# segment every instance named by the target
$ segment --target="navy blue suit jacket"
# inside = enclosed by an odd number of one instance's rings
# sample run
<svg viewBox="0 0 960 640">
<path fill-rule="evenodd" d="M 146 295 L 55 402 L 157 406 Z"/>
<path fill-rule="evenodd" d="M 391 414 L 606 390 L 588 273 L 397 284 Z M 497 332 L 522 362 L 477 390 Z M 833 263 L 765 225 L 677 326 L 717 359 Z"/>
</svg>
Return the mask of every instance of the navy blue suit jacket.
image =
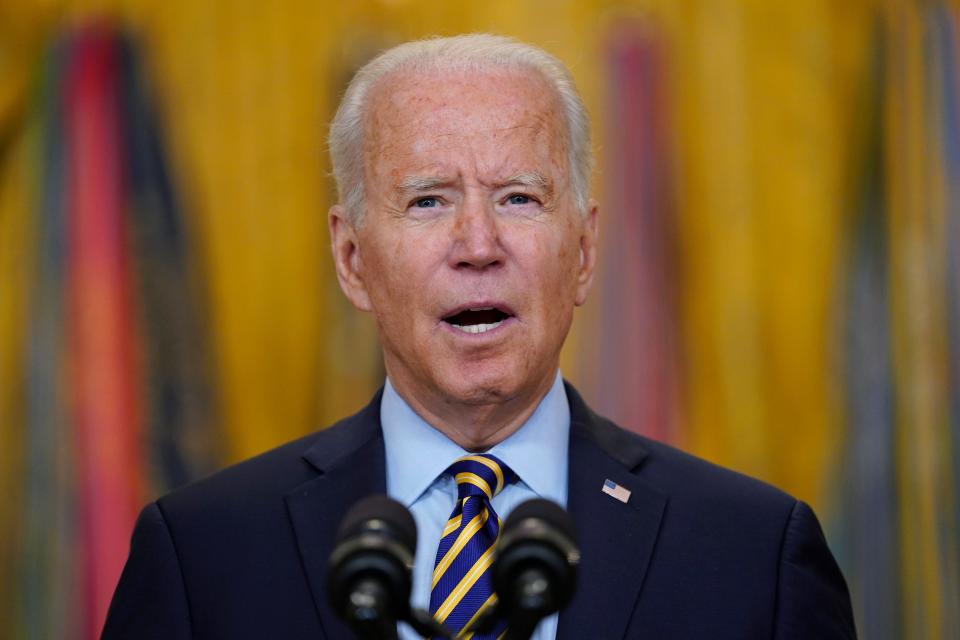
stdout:
<svg viewBox="0 0 960 640">
<path fill-rule="evenodd" d="M 847 588 L 811 508 L 778 490 L 624 430 L 592 412 L 568 384 L 571 418 L 568 507 L 577 525 L 582 557 L 577 593 L 559 620 L 559 640 L 640 638 L 663 639 L 827 639 L 856 637 Z M 345 640 L 353 636 L 328 608 L 325 590 L 326 564 L 339 521 L 351 504 L 369 494 L 386 492 L 378 393 L 366 409 L 328 429 L 288 444 L 167 495 L 144 508 L 133 534 L 130 554 L 111 605 L 103 637 L 107 639 L 264 638 Z M 632 492 L 626 504 L 600 491 L 607 478 Z"/>
</svg>

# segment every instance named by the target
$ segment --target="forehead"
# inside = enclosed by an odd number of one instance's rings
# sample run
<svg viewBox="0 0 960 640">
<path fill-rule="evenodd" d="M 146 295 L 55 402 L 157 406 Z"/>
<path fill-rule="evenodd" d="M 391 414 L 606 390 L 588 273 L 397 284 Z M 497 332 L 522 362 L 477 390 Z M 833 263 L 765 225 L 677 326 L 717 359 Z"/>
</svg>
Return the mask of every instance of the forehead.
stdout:
<svg viewBox="0 0 960 640">
<path fill-rule="evenodd" d="M 389 165 L 427 165 L 470 160 L 480 165 L 503 164 L 503 170 L 515 170 L 524 164 L 563 164 L 566 136 L 559 99 L 544 78 L 535 71 L 522 69 L 473 72 L 432 71 L 425 73 L 405 72 L 393 74 L 382 80 L 373 88 L 365 121 L 364 153 L 368 172 L 379 173 Z"/>
</svg>

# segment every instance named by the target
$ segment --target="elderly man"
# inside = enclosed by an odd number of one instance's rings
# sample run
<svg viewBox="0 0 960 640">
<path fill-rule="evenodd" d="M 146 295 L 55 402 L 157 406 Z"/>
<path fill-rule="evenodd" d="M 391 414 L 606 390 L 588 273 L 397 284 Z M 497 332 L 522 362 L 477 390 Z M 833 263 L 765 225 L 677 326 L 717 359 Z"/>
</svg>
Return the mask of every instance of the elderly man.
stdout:
<svg viewBox="0 0 960 640">
<path fill-rule="evenodd" d="M 130 555 L 111 608 L 105 634 L 109 638 L 350 638 L 327 604 L 325 568 L 338 523 L 347 509 L 364 496 L 386 492 L 411 508 L 419 530 L 412 600 L 457 631 L 496 601 L 488 574 L 501 519 L 527 498 L 544 497 L 566 506 L 576 523 L 582 556 L 578 591 L 567 609 L 539 624 L 534 638 L 779 638 L 854 638 L 848 592 L 810 508 L 777 490 L 623 430 L 593 413 L 559 375 L 559 355 L 576 307 L 586 300 L 596 261 L 597 205 L 588 198 L 591 159 L 587 116 L 569 74 L 560 62 L 537 48 L 495 36 L 473 35 L 408 43 L 387 51 L 356 73 L 331 128 L 330 145 L 340 198 L 328 218 L 339 285 L 354 305 L 375 315 L 388 379 L 365 410 L 333 426 L 170 494 L 145 508 L 134 533 Z"/>
</svg>

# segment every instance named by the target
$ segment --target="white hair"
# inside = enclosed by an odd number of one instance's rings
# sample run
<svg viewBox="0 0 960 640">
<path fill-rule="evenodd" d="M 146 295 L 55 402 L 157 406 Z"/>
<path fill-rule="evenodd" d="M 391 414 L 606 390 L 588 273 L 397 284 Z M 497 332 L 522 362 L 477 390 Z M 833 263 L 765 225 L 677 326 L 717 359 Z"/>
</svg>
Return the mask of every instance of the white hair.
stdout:
<svg viewBox="0 0 960 640">
<path fill-rule="evenodd" d="M 348 219 L 355 225 L 362 223 L 364 203 L 363 128 L 368 95 L 377 82 L 391 74 L 408 71 L 421 73 L 436 72 L 482 72 L 503 69 L 524 69 L 539 73 L 555 91 L 563 110 L 567 133 L 567 148 L 571 187 L 577 208 L 586 214 L 593 160 L 590 139 L 589 117 L 569 71 L 561 61 L 539 48 L 506 37 L 487 34 L 467 34 L 450 37 L 437 37 L 404 43 L 383 52 L 357 71 L 347 88 L 330 128 L 328 142 L 340 204 L 345 208 Z"/>
</svg>

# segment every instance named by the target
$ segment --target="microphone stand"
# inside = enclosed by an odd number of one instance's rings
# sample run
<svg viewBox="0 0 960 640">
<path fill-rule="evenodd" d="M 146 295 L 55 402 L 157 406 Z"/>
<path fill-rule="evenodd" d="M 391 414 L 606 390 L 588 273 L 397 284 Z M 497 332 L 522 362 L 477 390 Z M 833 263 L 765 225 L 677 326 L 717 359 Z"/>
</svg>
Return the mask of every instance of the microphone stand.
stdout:
<svg viewBox="0 0 960 640">
<path fill-rule="evenodd" d="M 378 581 L 367 579 L 357 584 L 351 592 L 347 601 L 345 618 L 357 634 L 360 640 L 398 640 L 396 622 L 389 614 L 390 595 Z"/>
<path fill-rule="evenodd" d="M 439 637 L 451 639 L 452 635 L 446 627 L 427 612 L 421 609 L 410 609 L 409 614 L 402 620 L 409 624 L 418 634 L 425 638 L 431 638 Z"/>
<path fill-rule="evenodd" d="M 551 612 L 559 611 L 560 605 L 557 595 L 551 587 L 551 583 L 542 572 L 536 569 L 528 569 L 520 574 L 514 596 L 515 604 L 511 615 L 508 619 L 508 626 L 505 640 L 528 640 L 532 635 L 538 623 Z"/>
<path fill-rule="evenodd" d="M 351 621 L 351 626 L 360 640 L 398 640 L 397 623 L 400 621 L 407 622 L 416 633 L 425 638 L 453 638 L 448 629 L 422 609 L 411 609 L 397 621 L 389 617 L 388 608 L 383 606 L 388 595 L 381 585 L 374 581 L 367 580 L 359 584 L 351 594 L 347 607 L 347 619 Z"/>
<path fill-rule="evenodd" d="M 559 600 L 549 581 L 544 576 L 542 572 L 536 569 L 526 569 L 518 578 L 509 611 L 503 606 L 502 601 L 486 610 L 464 633 L 481 634 L 491 632 L 498 618 L 507 617 L 507 626 L 505 640 L 529 640 L 541 620 L 551 613 L 559 610 Z"/>
</svg>

